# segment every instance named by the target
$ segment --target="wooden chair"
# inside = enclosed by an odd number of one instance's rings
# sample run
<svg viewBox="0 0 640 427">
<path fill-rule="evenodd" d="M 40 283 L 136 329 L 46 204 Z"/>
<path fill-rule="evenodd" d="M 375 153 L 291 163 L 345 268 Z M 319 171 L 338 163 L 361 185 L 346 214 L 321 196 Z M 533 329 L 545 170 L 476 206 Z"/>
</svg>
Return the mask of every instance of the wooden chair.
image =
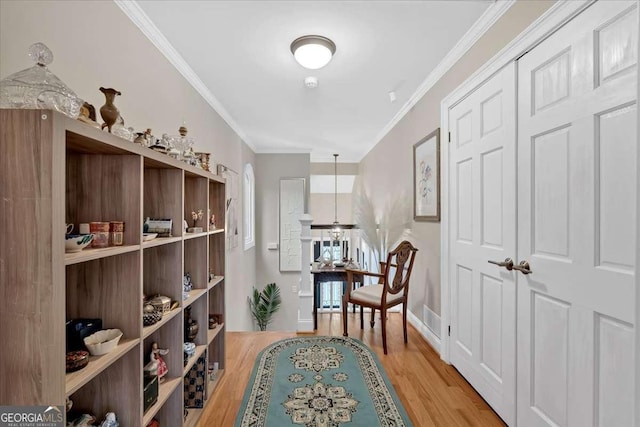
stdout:
<svg viewBox="0 0 640 427">
<path fill-rule="evenodd" d="M 389 308 L 399 304 L 403 304 L 403 320 L 404 340 L 407 344 L 407 300 L 409 289 L 409 281 L 417 249 L 409 241 L 402 241 L 393 251 L 388 254 L 386 262 L 381 262 L 381 273 L 376 273 L 360 270 L 346 269 L 347 275 L 347 286 L 343 298 L 342 308 L 343 312 L 343 335 L 348 337 L 347 324 L 347 306 L 349 302 L 360 306 L 360 319 L 361 329 L 363 329 L 363 307 L 369 307 L 371 311 L 371 328 L 375 323 L 374 317 L 376 310 L 380 310 L 382 321 L 382 333 L 384 354 L 387 354 L 386 331 L 386 316 Z M 355 278 L 365 276 L 378 277 L 378 283 L 364 286 L 354 289 Z M 389 277 L 392 272 L 393 277 Z"/>
</svg>

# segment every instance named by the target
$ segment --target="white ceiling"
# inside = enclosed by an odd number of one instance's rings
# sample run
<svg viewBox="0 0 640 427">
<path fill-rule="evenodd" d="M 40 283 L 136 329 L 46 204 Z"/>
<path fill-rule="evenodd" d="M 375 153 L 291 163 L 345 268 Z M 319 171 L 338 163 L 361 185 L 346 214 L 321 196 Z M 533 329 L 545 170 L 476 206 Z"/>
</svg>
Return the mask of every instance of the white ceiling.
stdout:
<svg viewBox="0 0 640 427">
<path fill-rule="evenodd" d="M 358 162 L 378 141 L 438 64 L 491 5 L 490 1 L 186 1 L 145 0 L 137 3 L 138 13 L 148 17 L 178 54 L 207 88 L 200 88 L 213 96 L 221 113 L 256 152 L 311 152 L 311 161 L 331 161 L 333 153 L 339 153 L 341 162 Z M 321 70 L 306 70 L 296 63 L 289 49 L 291 41 L 305 34 L 318 34 L 331 38 L 338 47 L 333 60 Z M 304 87 L 302 79 L 311 75 L 318 77 L 320 87 L 311 90 Z M 398 99 L 391 104 L 388 94 L 394 90 Z"/>
</svg>

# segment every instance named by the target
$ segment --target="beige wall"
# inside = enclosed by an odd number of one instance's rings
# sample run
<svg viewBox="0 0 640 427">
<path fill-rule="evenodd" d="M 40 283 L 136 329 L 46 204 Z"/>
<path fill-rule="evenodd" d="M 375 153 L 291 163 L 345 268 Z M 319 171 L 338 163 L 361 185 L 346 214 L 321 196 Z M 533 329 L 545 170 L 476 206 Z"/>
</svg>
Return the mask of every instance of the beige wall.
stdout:
<svg viewBox="0 0 640 427">
<path fill-rule="evenodd" d="M 320 193 L 314 193 L 310 195 L 309 213 L 313 218 L 313 224 L 332 224 L 335 219 L 335 207 L 334 194 Z M 337 200 L 338 207 L 337 212 L 338 222 L 342 224 L 352 224 L 352 193 L 338 193 Z"/>
<path fill-rule="evenodd" d="M 428 134 L 439 127 L 441 122 L 440 107 L 442 99 L 458 86 L 552 5 L 554 1 L 518 1 L 496 23 L 423 97 L 401 120 L 366 156 L 360 164 L 360 175 L 376 205 L 381 206 L 389 196 L 398 192 L 398 188 L 403 188 L 412 195 L 412 146 Z M 440 291 L 440 223 L 413 222 L 411 241 L 419 250 L 414 268 L 409 300 L 410 304 L 409 310 L 423 321 L 423 305 L 426 305 L 439 316 L 441 308 Z"/>
<path fill-rule="evenodd" d="M 191 135 L 196 139 L 196 151 L 211 152 L 215 163 L 221 162 L 237 171 L 241 171 L 243 161 L 252 161 L 253 154 L 234 132 L 188 83 L 112 1 L 0 1 L 0 79 L 33 65 L 27 55 L 28 45 L 39 41 L 44 43 L 53 51 L 54 61 L 49 68 L 82 98 L 99 109 L 104 103 L 104 97 L 98 90 L 99 86 L 114 87 L 123 93 L 115 102 L 125 120 L 126 126 L 132 126 L 137 130 L 151 128 L 158 138 L 163 133 L 175 134 L 184 119 Z M 227 255 L 227 329 L 232 330 L 244 328 L 248 325 L 245 311 L 233 310 L 233 304 L 237 303 L 236 295 L 247 295 L 255 278 L 253 251 L 244 252 L 240 246 Z"/>
<path fill-rule="evenodd" d="M 254 157 L 256 162 L 254 170 L 256 181 L 256 253 L 255 267 L 256 287 L 261 289 L 268 283 L 275 282 L 280 288 L 282 300 L 282 306 L 279 312 L 275 315 L 273 323 L 267 328 L 271 330 L 293 331 L 297 330 L 298 310 L 298 290 L 300 279 L 300 272 L 279 272 L 279 250 L 267 250 L 267 243 L 279 243 L 279 193 L 280 179 L 287 178 L 306 178 L 306 189 L 305 206 L 308 212 L 309 197 L 310 154 L 258 154 Z"/>
</svg>

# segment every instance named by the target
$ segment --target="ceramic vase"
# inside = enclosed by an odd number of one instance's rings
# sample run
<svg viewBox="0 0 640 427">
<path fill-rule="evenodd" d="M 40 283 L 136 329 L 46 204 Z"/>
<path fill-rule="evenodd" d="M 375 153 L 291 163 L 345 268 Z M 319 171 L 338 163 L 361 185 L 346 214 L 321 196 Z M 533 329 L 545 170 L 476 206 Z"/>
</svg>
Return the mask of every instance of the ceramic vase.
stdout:
<svg viewBox="0 0 640 427">
<path fill-rule="evenodd" d="M 122 93 L 112 88 L 108 88 L 100 87 L 100 91 L 105 95 L 106 101 L 104 105 L 100 109 L 100 113 L 104 123 L 101 128 L 107 127 L 110 134 L 112 132 L 112 127 L 117 121 L 120 114 L 118 109 L 114 104 L 114 100 L 116 95 L 120 95 Z"/>
</svg>

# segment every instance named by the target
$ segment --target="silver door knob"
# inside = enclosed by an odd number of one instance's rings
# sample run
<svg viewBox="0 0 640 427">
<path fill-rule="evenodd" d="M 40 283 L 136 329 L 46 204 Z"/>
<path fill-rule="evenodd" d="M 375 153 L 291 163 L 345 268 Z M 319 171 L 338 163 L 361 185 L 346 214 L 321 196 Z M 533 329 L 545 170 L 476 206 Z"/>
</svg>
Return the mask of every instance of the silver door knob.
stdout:
<svg viewBox="0 0 640 427">
<path fill-rule="evenodd" d="M 521 261 L 519 265 L 517 265 L 513 266 L 513 269 L 519 271 L 524 274 L 526 275 L 528 274 L 532 274 L 532 271 L 528 262 L 529 261 L 524 260 L 522 261 Z"/>
<path fill-rule="evenodd" d="M 494 264 L 500 266 L 500 267 L 504 267 L 508 270 L 510 271 L 514 268 L 514 264 L 512 260 L 510 258 L 506 258 L 504 262 L 495 261 L 491 260 L 488 260 L 488 263 Z"/>
</svg>

